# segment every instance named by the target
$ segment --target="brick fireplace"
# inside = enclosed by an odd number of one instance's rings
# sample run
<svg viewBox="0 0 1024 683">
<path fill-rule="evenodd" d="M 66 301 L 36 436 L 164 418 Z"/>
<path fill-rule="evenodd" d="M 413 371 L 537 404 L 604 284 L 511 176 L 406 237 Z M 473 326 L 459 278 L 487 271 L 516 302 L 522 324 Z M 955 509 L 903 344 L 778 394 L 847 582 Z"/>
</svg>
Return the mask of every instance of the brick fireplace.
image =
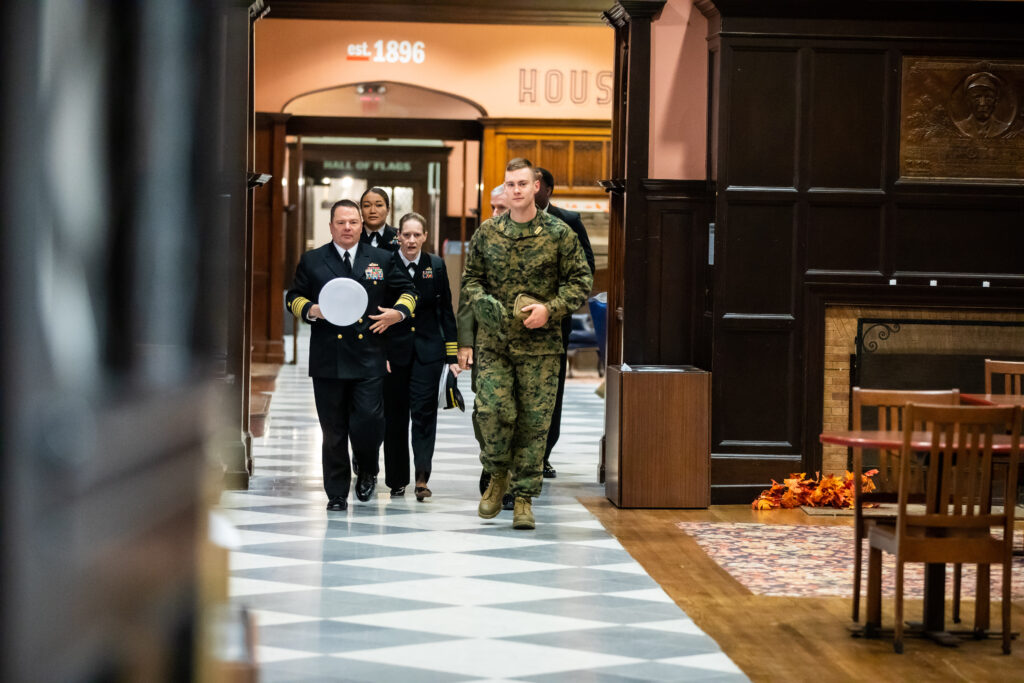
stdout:
<svg viewBox="0 0 1024 683">
<path fill-rule="evenodd" d="M 852 376 L 859 374 L 860 385 L 869 388 L 953 388 L 930 384 L 931 378 L 927 377 L 929 358 L 934 359 L 935 382 L 955 383 L 963 391 L 982 391 L 978 386 L 966 386 L 973 381 L 980 385 L 983 378 L 979 367 L 985 356 L 1007 359 L 1024 359 L 1024 313 L 958 309 L 828 305 L 825 309 L 823 430 L 842 430 L 850 427 L 849 402 Z M 825 445 L 822 452 L 822 472 L 839 474 L 848 468 L 848 450 L 841 447 Z M 917 365 L 917 377 L 912 367 L 905 373 L 897 372 L 902 365 Z M 881 353 L 868 370 L 867 355 Z M 854 367 L 860 357 L 861 367 Z M 863 337 L 858 346 L 859 332 Z"/>
</svg>

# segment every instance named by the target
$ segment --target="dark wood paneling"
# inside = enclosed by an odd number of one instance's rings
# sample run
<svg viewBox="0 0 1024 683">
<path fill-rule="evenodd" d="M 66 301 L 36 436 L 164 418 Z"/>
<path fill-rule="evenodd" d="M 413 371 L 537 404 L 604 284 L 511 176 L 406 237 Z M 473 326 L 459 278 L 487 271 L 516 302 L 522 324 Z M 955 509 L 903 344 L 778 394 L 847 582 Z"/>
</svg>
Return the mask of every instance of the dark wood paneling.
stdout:
<svg viewBox="0 0 1024 683">
<path fill-rule="evenodd" d="M 721 267 L 716 287 L 722 312 L 790 313 L 792 305 L 794 207 L 790 204 L 763 205 L 757 204 L 732 204 L 728 209 L 726 226 L 716 227 Z"/>
<path fill-rule="evenodd" d="M 897 181 L 900 57 L 906 53 L 1024 60 L 1024 44 L 1011 38 L 1024 33 L 1024 2 L 1013 9 L 967 2 L 929 2 L 870 4 L 723 0 L 700 8 L 711 16 L 710 161 L 720 188 L 716 209 L 716 262 L 714 278 L 713 454 L 731 456 L 713 465 L 713 502 L 725 502 L 767 486 L 769 477 L 821 467 L 817 437 L 822 421 L 824 301 L 928 307 L 989 307 L 997 300 L 1013 310 L 1024 308 L 1024 269 L 1019 258 L 1024 249 L 1024 186 L 984 185 L 975 182 L 917 183 Z"/>
<path fill-rule="evenodd" d="M 836 273 L 847 271 L 881 274 L 880 267 L 883 211 L 881 206 L 863 206 L 854 204 L 830 205 L 811 204 L 807 210 L 806 233 L 806 267 L 808 271 L 830 271 Z"/>
<path fill-rule="evenodd" d="M 1024 253 L 1020 249 L 1024 243 L 1024 211 L 1020 207 L 982 210 L 975 208 L 957 208 L 953 206 L 917 206 L 897 205 L 892 237 L 893 266 L 896 275 L 911 272 L 942 274 L 1024 274 Z"/>
<path fill-rule="evenodd" d="M 698 357 L 707 358 L 708 349 L 702 348 L 703 312 L 705 307 L 706 265 L 708 249 L 708 224 L 712 221 L 713 190 L 704 182 L 649 180 L 643 184 L 645 201 L 650 218 L 643 237 L 629 247 L 639 254 L 642 249 L 647 263 L 642 271 L 633 274 L 626 272 L 625 277 L 631 287 L 643 289 L 645 303 L 643 311 L 634 313 L 638 325 L 643 323 L 650 361 L 667 365 L 696 363 Z"/>
<path fill-rule="evenodd" d="M 285 174 L 285 127 L 288 115 L 274 114 L 258 114 L 255 119 L 253 154 L 253 169 L 258 172 L 271 174 L 272 178 L 268 183 L 253 189 L 251 212 L 252 229 L 251 280 L 252 293 L 251 310 L 252 363 L 280 363 L 284 362 L 283 325 L 284 310 L 283 305 L 285 226 L 284 190 L 281 181 Z"/>
<path fill-rule="evenodd" d="M 808 184 L 817 187 L 858 188 L 878 188 L 882 187 L 886 110 L 885 88 L 886 82 L 886 56 L 884 52 L 844 52 L 833 50 L 813 51 L 810 99 L 810 163 Z"/>
<path fill-rule="evenodd" d="M 728 111 L 730 185 L 788 187 L 795 184 L 797 104 L 797 54 L 795 50 L 759 49 L 732 49 L 728 76 L 731 80 L 731 105 Z"/>
<path fill-rule="evenodd" d="M 800 444 L 795 412 L 802 393 L 799 383 L 793 381 L 796 360 L 793 333 L 789 330 L 748 329 L 757 326 L 756 320 L 745 325 L 746 329 L 719 330 L 715 335 L 713 407 L 712 453 L 744 453 L 799 454 Z"/>
<path fill-rule="evenodd" d="M 571 140 L 540 140 L 540 157 L 536 163 L 551 172 L 554 178 L 561 179 L 564 184 L 573 185 L 572 179 L 570 161 Z"/>
<path fill-rule="evenodd" d="M 657 341 L 651 337 L 645 300 L 650 291 L 649 279 L 638 279 L 649 268 L 652 255 L 645 238 L 649 223 L 643 184 L 649 173 L 649 142 L 651 91 L 651 24 L 664 7 L 664 0 L 621 0 L 605 13 L 606 21 L 615 28 L 616 43 L 615 84 L 617 95 L 613 109 L 612 178 L 601 185 L 613 192 L 609 232 L 610 274 L 613 284 L 608 294 L 608 358 L 632 364 L 657 363 L 655 347 Z"/>
<path fill-rule="evenodd" d="M 712 480 L 711 493 L 713 504 L 748 504 L 757 497 L 759 493 L 770 486 L 771 480 L 781 481 L 791 473 L 805 471 L 801 455 L 781 455 L 777 456 L 744 454 L 725 454 L 715 453 L 711 459 L 711 476 Z M 739 481 L 750 483 L 724 483 Z"/>
<path fill-rule="evenodd" d="M 608 172 L 604 162 L 604 151 L 607 141 L 593 141 L 575 140 L 573 144 L 572 175 L 572 184 L 578 186 L 588 185 L 593 186 L 601 179 L 607 176 Z"/>
</svg>

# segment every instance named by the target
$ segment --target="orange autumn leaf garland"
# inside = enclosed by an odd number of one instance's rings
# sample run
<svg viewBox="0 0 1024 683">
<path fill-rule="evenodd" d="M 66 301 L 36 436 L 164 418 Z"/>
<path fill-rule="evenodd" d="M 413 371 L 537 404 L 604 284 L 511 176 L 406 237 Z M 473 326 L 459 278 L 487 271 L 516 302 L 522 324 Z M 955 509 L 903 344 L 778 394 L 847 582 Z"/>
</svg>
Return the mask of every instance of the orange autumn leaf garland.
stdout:
<svg viewBox="0 0 1024 683">
<path fill-rule="evenodd" d="M 805 478 L 805 473 L 793 473 L 781 483 L 772 480 L 772 486 L 761 493 L 752 504 L 754 510 L 765 510 L 783 508 L 793 508 L 803 506 L 843 508 L 852 508 L 854 503 L 854 474 L 848 471 L 843 476 L 829 475 L 822 476 L 818 472 L 815 479 Z M 873 468 L 862 475 L 862 492 L 869 492 L 875 489 L 871 477 L 878 472 Z"/>
</svg>

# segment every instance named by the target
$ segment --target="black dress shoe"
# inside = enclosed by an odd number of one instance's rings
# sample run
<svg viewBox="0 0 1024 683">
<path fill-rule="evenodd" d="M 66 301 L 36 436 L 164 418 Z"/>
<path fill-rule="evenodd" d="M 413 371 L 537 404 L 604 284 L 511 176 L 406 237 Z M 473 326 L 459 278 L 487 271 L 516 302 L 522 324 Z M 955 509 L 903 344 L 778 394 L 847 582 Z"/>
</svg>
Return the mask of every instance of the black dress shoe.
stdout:
<svg viewBox="0 0 1024 683">
<path fill-rule="evenodd" d="M 543 466 L 543 478 L 556 478 L 557 474 L 556 470 L 548 463 L 546 461 Z"/>
<path fill-rule="evenodd" d="M 365 502 L 369 500 L 373 493 L 377 478 L 378 477 L 370 475 L 364 476 L 361 473 L 357 478 L 355 493 L 359 501 Z"/>
<path fill-rule="evenodd" d="M 502 503 L 502 510 L 513 510 L 514 508 L 515 499 L 514 495 L 510 493 L 503 494 Z"/>
<path fill-rule="evenodd" d="M 329 499 L 326 509 L 330 511 L 343 511 L 347 510 L 347 499 L 339 497 L 335 497 Z"/>
<path fill-rule="evenodd" d="M 393 497 L 399 497 L 404 496 L 406 487 L 404 486 L 400 486 L 398 487 L 392 487 L 390 490 L 390 495 Z"/>
</svg>

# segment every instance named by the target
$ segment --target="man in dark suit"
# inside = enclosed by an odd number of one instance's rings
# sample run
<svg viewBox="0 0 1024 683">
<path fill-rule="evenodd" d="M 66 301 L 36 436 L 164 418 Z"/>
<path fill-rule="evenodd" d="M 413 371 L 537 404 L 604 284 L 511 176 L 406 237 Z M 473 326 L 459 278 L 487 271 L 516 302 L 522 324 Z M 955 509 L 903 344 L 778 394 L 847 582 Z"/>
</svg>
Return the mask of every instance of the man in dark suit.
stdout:
<svg viewBox="0 0 1024 683">
<path fill-rule="evenodd" d="M 294 316 L 311 324 L 309 364 L 318 416 L 323 434 L 322 459 L 324 487 L 328 497 L 327 510 L 346 510 L 351 477 L 348 446 L 350 440 L 358 469 L 356 497 L 365 502 L 372 495 L 379 469 L 378 454 L 384 436 L 383 383 L 386 372 L 386 354 L 382 332 L 415 312 L 416 290 L 407 271 L 393 264 L 392 253 L 360 243 L 362 221 L 359 206 L 349 200 L 341 200 L 332 206 L 330 228 L 333 241 L 301 256 L 286 302 Z M 318 305 L 320 290 L 330 281 L 339 277 L 353 279 L 365 289 L 368 299 L 367 309 L 356 323 L 342 328 L 325 320 Z"/>
<path fill-rule="evenodd" d="M 415 494 L 419 502 L 432 494 L 427 486 L 435 443 L 439 384 L 445 362 L 457 376 L 456 326 L 447 271 L 442 258 L 422 251 L 427 235 L 425 218 L 415 212 L 401 217 L 398 231 L 400 248 L 392 257 L 393 263 L 410 274 L 417 288 L 418 298 L 416 312 L 390 329 L 386 336 L 390 371 L 385 380 L 385 425 L 384 454 L 387 484 L 393 497 L 403 495 L 409 482 L 409 427 L 411 418 L 411 437 L 415 470 Z"/>
<path fill-rule="evenodd" d="M 537 174 L 540 181 L 540 188 L 535 197 L 537 207 L 565 222 L 576 234 L 584 251 L 591 275 L 595 275 L 595 260 L 592 247 L 579 213 L 559 208 L 550 204 L 550 198 L 554 189 L 554 178 L 548 170 L 538 167 Z M 543 466 L 543 477 L 554 478 L 557 472 L 550 464 L 550 455 L 560 436 L 560 425 L 565 381 L 567 372 L 567 353 L 572 324 L 572 316 L 568 315 L 561 319 L 563 342 L 563 352 L 561 356 L 557 396 L 548 434 Z"/>
<path fill-rule="evenodd" d="M 371 187 L 361 195 L 360 205 L 363 222 L 363 230 L 360 236 L 360 242 L 393 252 L 398 250 L 398 244 L 397 231 L 386 222 L 390 209 L 390 201 L 385 190 L 378 187 Z"/>
</svg>

